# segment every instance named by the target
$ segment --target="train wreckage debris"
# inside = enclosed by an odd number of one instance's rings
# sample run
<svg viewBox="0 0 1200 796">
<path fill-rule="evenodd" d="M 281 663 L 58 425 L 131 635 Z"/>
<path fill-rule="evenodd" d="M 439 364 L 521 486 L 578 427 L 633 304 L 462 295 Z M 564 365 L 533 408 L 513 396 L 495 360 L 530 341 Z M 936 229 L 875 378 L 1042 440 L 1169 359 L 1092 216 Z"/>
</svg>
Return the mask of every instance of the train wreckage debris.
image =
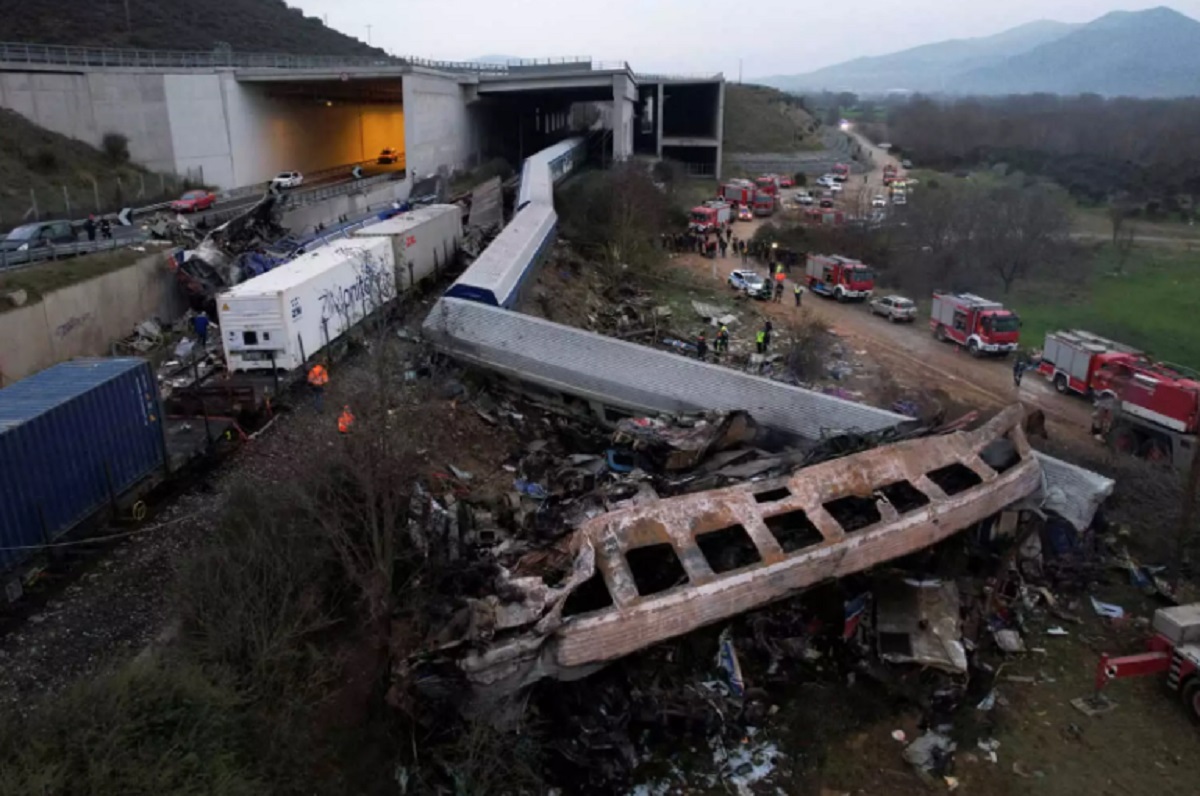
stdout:
<svg viewBox="0 0 1200 796">
<path fill-rule="evenodd" d="M 815 464 L 785 476 L 673 497 L 629 500 L 616 509 L 584 518 L 575 532 L 559 541 L 552 551 L 535 550 L 510 570 L 502 568 L 494 594 L 472 602 L 471 628 L 487 630 L 453 640 L 444 638 L 399 666 L 401 678 L 452 662 L 470 684 L 475 705 L 506 697 L 543 678 L 575 680 L 629 654 L 798 593 L 815 584 L 859 572 L 931 546 L 1035 494 L 1042 484 L 1042 471 L 1022 430 L 1023 408 L 1013 405 L 976 430 L 909 439 Z M 564 577 L 553 586 L 524 563 L 556 554 L 566 564 Z M 728 418 L 707 433 L 687 432 L 684 440 L 713 451 L 732 434 Z"/>
</svg>

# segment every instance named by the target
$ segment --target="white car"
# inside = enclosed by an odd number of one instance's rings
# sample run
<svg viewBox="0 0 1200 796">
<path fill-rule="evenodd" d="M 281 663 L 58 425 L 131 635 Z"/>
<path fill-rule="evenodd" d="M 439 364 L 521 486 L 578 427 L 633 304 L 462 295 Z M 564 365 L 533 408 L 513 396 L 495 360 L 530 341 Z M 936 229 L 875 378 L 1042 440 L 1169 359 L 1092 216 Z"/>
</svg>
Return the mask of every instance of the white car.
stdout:
<svg viewBox="0 0 1200 796">
<path fill-rule="evenodd" d="M 910 299 L 896 295 L 890 295 L 872 299 L 869 304 L 870 313 L 888 318 L 892 323 L 903 322 L 915 322 L 917 311 L 916 305 Z"/>
<path fill-rule="evenodd" d="M 901 192 L 893 195 L 892 200 L 892 204 L 896 206 L 902 206 L 906 205 L 906 195 Z"/>
<path fill-rule="evenodd" d="M 887 204 L 887 200 L 882 194 L 874 196 L 872 200 L 872 207 L 877 208 L 884 208 Z"/>
<path fill-rule="evenodd" d="M 298 187 L 302 185 L 304 180 L 303 176 L 300 172 L 294 171 L 280 173 L 271 180 L 270 187 L 276 189 L 288 189 Z"/>
<path fill-rule="evenodd" d="M 798 191 L 794 196 L 795 202 L 802 205 L 812 205 L 815 201 L 813 196 L 807 191 Z"/>
<path fill-rule="evenodd" d="M 816 181 L 817 185 L 825 187 L 831 187 L 838 183 L 835 177 L 829 173 L 820 177 Z"/>
<path fill-rule="evenodd" d="M 838 182 L 834 182 L 829 188 L 834 194 L 838 194 L 843 191 L 843 187 L 842 183 Z"/>
</svg>

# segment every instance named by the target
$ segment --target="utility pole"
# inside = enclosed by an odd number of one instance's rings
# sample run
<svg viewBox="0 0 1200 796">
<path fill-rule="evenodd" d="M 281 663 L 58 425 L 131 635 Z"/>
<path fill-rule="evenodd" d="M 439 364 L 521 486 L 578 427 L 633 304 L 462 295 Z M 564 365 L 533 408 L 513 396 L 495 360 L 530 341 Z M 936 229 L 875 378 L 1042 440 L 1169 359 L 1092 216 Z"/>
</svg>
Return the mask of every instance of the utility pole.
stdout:
<svg viewBox="0 0 1200 796">
<path fill-rule="evenodd" d="M 371 32 L 373 25 L 367 23 L 366 27 L 367 31 L 368 45 L 371 45 Z"/>
<path fill-rule="evenodd" d="M 742 69 L 743 63 L 742 58 L 739 58 L 738 85 L 742 84 Z"/>
<path fill-rule="evenodd" d="M 124 6 L 127 25 L 127 33 L 132 34 L 132 25 L 130 4 L 130 0 L 124 0 Z"/>
</svg>

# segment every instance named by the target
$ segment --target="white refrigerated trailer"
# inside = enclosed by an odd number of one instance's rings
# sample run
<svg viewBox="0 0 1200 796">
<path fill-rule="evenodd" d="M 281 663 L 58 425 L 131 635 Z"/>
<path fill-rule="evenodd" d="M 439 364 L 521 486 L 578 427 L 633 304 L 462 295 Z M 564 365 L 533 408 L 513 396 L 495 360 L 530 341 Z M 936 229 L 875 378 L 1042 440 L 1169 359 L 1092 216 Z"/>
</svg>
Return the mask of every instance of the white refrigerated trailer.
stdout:
<svg viewBox="0 0 1200 796">
<path fill-rule="evenodd" d="M 391 241 L 397 272 L 398 289 L 403 292 L 423 279 L 440 273 L 453 262 L 461 246 L 463 234 L 461 209 L 455 204 L 435 204 L 416 208 L 383 221 L 366 226 L 353 233 L 356 238 L 386 238 Z"/>
<path fill-rule="evenodd" d="M 300 256 L 287 264 L 238 285 L 218 296 L 217 305 L 223 346 L 229 371 L 269 370 L 291 370 L 302 366 L 308 358 L 335 341 L 364 318 L 392 302 L 398 294 L 394 253 L 391 241 L 384 237 L 365 237 L 337 241 Z"/>
</svg>

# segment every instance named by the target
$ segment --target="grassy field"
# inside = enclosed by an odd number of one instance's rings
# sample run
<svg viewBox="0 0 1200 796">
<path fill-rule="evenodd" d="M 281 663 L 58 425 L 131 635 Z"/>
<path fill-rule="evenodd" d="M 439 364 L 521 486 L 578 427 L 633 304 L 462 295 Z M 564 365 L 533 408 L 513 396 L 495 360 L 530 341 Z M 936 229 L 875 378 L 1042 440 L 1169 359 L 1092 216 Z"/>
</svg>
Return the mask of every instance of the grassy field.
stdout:
<svg viewBox="0 0 1200 796">
<path fill-rule="evenodd" d="M 798 104 L 795 98 L 777 90 L 761 86 L 728 83 L 726 87 L 724 122 L 724 147 L 727 152 L 788 152 L 819 149 L 823 147 L 819 134 L 819 127 L 808 113 Z"/>
<path fill-rule="evenodd" d="M 1143 348 L 1162 359 L 1200 369 L 1200 336 L 1196 332 L 1200 309 L 1200 256 L 1173 246 L 1140 245 L 1135 247 L 1125 267 L 1123 276 L 1113 275 L 1115 260 L 1110 246 L 1097 247 L 1092 276 L 1076 289 L 1064 289 L 1061 284 L 1045 285 L 1040 289 L 1031 284 L 1015 289 L 1012 304 L 1025 321 L 1021 336 L 1031 345 L 1040 347 L 1046 331 L 1063 328 L 1081 328 Z"/>
</svg>

